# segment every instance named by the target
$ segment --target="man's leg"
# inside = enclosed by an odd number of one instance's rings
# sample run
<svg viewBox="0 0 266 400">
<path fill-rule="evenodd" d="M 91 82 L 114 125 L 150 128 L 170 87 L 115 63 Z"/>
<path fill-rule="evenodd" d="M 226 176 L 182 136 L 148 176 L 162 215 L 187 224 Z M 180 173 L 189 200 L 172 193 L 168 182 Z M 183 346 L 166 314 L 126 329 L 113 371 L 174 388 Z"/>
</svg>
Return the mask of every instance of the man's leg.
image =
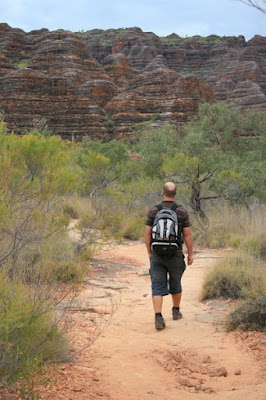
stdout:
<svg viewBox="0 0 266 400">
<path fill-rule="evenodd" d="M 179 309 L 182 295 L 182 291 L 181 280 L 183 274 L 186 267 L 185 265 L 184 258 L 181 256 L 176 256 L 178 257 L 173 257 L 169 262 L 168 267 L 170 278 L 169 277 L 170 292 L 172 296 L 173 305 L 172 312 L 174 321 L 182 318 L 182 314 Z"/>
<path fill-rule="evenodd" d="M 162 312 L 163 296 L 153 296 L 152 298 L 154 310 L 155 313 L 160 313 Z"/>
<path fill-rule="evenodd" d="M 151 264 L 150 273 L 152 285 L 152 296 L 153 304 L 155 315 L 155 327 L 157 330 L 161 330 L 165 328 L 165 324 L 161 311 L 162 313 L 163 296 L 168 294 L 167 279 L 167 270 L 164 266 L 162 261 L 160 257 L 153 253 L 151 259 Z"/>
<path fill-rule="evenodd" d="M 182 294 L 182 292 L 176 294 L 172 294 L 173 307 L 174 307 L 178 308 L 180 305 Z"/>
<path fill-rule="evenodd" d="M 161 330 L 165 328 L 165 322 L 161 312 L 162 311 L 163 297 L 164 296 L 159 296 L 157 295 L 152 297 L 154 310 L 155 314 L 155 327 L 157 330 Z"/>
</svg>

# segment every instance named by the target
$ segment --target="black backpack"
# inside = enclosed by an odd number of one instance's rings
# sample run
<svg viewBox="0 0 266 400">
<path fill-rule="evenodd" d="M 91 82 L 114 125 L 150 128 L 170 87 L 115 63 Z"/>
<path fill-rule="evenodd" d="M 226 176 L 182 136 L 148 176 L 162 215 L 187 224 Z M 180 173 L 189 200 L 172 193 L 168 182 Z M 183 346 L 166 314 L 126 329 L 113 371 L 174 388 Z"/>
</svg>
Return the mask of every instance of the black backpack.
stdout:
<svg viewBox="0 0 266 400">
<path fill-rule="evenodd" d="M 159 209 L 155 217 L 152 229 L 152 241 L 151 246 L 153 251 L 157 254 L 161 256 L 165 256 L 170 257 L 176 255 L 178 250 L 182 249 L 182 240 L 181 233 L 178 228 L 178 220 L 176 210 L 179 206 L 175 203 L 171 208 L 163 207 L 161 204 L 156 206 Z"/>
</svg>

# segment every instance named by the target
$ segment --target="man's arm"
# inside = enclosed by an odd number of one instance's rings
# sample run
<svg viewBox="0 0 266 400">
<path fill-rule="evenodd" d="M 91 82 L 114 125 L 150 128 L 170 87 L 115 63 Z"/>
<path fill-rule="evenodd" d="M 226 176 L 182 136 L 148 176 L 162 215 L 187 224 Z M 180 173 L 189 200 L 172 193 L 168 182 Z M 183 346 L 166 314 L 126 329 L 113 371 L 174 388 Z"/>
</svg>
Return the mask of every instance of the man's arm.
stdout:
<svg viewBox="0 0 266 400">
<path fill-rule="evenodd" d="M 184 228 L 183 229 L 183 234 L 185 243 L 187 248 L 188 254 L 187 261 L 188 265 L 191 265 L 193 262 L 193 240 L 191 231 L 190 227 L 186 227 Z"/>
<path fill-rule="evenodd" d="M 145 230 L 145 243 L 147 251 L 149 258 L 151 257 L 151 247 L 152 231 L 152 226 L 146 225 Z"/>
</svg>

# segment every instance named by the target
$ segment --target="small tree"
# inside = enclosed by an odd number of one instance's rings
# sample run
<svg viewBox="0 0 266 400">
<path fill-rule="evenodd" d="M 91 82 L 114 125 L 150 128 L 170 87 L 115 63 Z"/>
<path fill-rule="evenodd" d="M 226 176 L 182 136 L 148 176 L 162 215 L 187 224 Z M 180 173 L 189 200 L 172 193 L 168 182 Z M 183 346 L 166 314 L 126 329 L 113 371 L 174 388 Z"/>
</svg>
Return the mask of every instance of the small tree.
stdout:
<svg viewBox="0 0 266 400">
<path fill-rule="evenodd" d="M 32 244 L 40 242 L 49 237 L 62 227 L 63 220 L 59 205 L 62 204 L 62 196 L 67 194 L 75 187 L 76 173 L 70 163 L 70 152 L 66 149 L 62 140 L 57 137 L 46 138 L 33 135 L 28 135 L 21 137 L 12 134 L 8 135 L 1 134 L 0 139 L 0 166 L 1 170 L 0 183 L 0 267 L 7 263 L 15 267 L 20 252 Z"/>
<path fill-rule="evenodd" d="M 50 130 L 46 118 L 34 118 L 33 121 L 33 128 L 30 132 L 30 134 L 34 134 L 48 137 L 53 135 L 53 133 L 51 129 Z"/>
<path fill-rule="evenodd" d="M 118 177 L 116 171 L 112 169 L 111 162 L 109 158 L 101 154 L 97 153 L 93 151 L 88 151 L 87 154 L 83 153 L 78 156 L 78 164 L 81 168 L 82 172 L 81 177 L 81 185 L 80 190 L 83 195 L 87 195 L 91 198 L 95 196 L 96 192 L 107 187 L 110 183 L 115 181 Z"/>
<path fill-rule="evenodd" d="M 190 204 L 192 210 L 202 218 L 206 218 L 203 206 L 204 201 L 214 199 L 224 199 L 233 204 L 248 206 L 252 197 L 263 198 L 263 189 L 265 182 L 263 172 L 265 168 L 264 147 L 265 138 L 266 114 L 261 112 L 250 112 L 243 115 L 237 106 L 220 103 L 210 105 L 205 103 L 200 108 L 197 116 L 187 123 L 183 131 L 183 139 L 180 143 L 178 152 L 172 157 L 164 157 L 162 168 L 164 175 L 184 184 L 189 192 Z"/>
<path fill-rule="evenodd" d="M 161 169 L 163 162 L 164 155 L 173 156 L 178 143 L 177 135 L 173 132 L 173 128 L 169 125 L 167 125 L 161 128 L 150 129 L 143 133 L 141 137 L 137 146 L 137 150 L 143 157 L 144 167 L 146 174 L 152 178 L 162 177 Z"/>
<path fill-rule="evenodd" d="M 80 193 L 91 198 L 95 197 L 98 192 L 107 188 L 114 182 L 115 182 L 123 175 L 123 171 L 129 160 L 128 155 L 129 152 L 127 146 L 122 142 L 115 140 L 107 142 L 93 141 L 87 141 L 77 148 L 76 161 L 82 172 L 81 177 Z"/>
</svg>

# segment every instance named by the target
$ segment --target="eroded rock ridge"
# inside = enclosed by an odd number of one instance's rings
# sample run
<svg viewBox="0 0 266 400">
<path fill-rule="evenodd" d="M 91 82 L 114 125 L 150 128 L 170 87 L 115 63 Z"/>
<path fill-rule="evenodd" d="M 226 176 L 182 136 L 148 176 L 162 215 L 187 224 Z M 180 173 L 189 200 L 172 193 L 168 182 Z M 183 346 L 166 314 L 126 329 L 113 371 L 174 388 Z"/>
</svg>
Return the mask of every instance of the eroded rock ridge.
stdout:
<svg viewBox="0 0 266 400">
<path fill-rule="evenodd" d="M 48 125 L 55 133 L 72 140 L 121 138 L 131 135 L 137 123 L 157 120 L 182 125 L 190 116 L 195 114 L 200 103 L 216 101 L 234 101 L 242 107 L 266 110 L 266 37 L 256 36 L 247 42 L 243 36 L 235 37 L 220 37 L 212 35 L 205 38 L 198 36 L 182 38 L 175 34 L 161 38 L 150 32 L 144 32 L 139 28 L 96 30 L 75 33 L 63 30 L 51 31 L 44 29 L 37 30 L 27 33 L 20 29 L 15 29 L 6 24 L 0 24 L 0 112 L 4 113 L 9 128 L 20 134 L 34 127 L 34 120 L 45 119 Z"/>
</svg>

